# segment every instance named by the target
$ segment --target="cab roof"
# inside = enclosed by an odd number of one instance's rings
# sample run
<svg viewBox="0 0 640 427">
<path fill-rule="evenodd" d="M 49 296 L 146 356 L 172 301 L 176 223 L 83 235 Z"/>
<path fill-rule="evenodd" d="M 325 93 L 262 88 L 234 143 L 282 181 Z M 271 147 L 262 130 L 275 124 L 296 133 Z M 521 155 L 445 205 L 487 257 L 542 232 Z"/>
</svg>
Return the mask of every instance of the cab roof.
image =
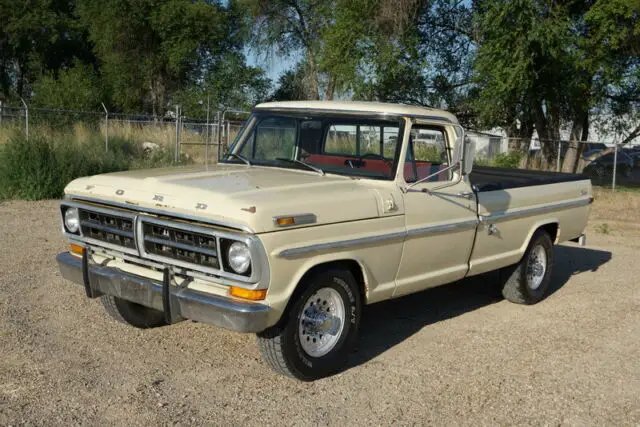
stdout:
<svg viewBox="0 0 640 427">
<path fill-rule="evenodd" d="M 440 120 L 458 124 L 457 118 L 452 114 L 443 110 L 410 105 L 390 103 L 368 102 L 342 101 L 284 101 L 280 102 L 271 102 L 258 104 L 253 111 L 268 110 L 280 111 L 285 110 L 293 111 L 297 110 L 304 111 L 329 112 L 329 111 L 355 113 L 387 114 L 397 116 L 406 116 L 418 118 L 426 118 L 434 120 Z"/>
</svg>

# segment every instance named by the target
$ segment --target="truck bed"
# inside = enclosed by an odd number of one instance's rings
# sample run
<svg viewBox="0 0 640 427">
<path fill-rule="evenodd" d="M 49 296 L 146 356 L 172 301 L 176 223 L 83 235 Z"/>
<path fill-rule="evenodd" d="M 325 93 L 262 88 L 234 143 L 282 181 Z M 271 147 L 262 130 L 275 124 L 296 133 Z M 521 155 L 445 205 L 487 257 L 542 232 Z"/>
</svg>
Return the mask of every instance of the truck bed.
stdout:
<svg viewBox="0 0 640 427">
<path fill-rule="evenodd" d="M 584 180 L 589 179 L 582 175 L 576 174 L 542 171 L 480 166 L 474 166 L 473 170 L 470 175 L 471 184 L 475 186 L 479 192 L 483 192 L 516 188 L 523 187 L 558 183 Z"/>
</svg>

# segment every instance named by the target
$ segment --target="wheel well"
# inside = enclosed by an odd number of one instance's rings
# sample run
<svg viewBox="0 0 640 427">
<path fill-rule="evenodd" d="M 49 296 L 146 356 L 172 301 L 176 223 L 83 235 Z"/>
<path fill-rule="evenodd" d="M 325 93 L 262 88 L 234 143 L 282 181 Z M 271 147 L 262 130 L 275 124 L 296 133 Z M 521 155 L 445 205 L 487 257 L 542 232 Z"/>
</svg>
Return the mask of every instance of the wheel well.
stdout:
<svg viewBox="0 0 640 427">
<path fill-rule="evenodd" d="M 551 240 L 555 245 L 558 234 L 559 227 L 558 223 L 550 223 L 544 225 L 538 228 L 546 231 L 549 235 L 551 239 Z"/>
<path fill-rule="evenodd" d="M 316 265 L 308 270 L 302 277 L 298 283 L 298 288 L 301 282 L 302 283 L 309 277 L 319 271 L 332 268 L 343 269 L 351 272 L 357 284 L 364 303 L 367 293 L 367 286 L 361 266 L 357 261 L 350 259 L 345 259 L 343 260 L 336 260 L 323 263 Z"/>
<path fill-rule="evenodd" d="M 287 320 L 292 306 L 301 293 L 304 291 L 304 287 L 300 285 L 308 278 L 314 274 L 324 269 L 336 268 L 350 271 L 357 283 L 362 299 L 363 305 L 366 299 L 367 289 L 367 285 L 365 280 L 363 271 L 360 265 L 357 261 L 348 259 L 340 260 L 331 261 L 315 265 L 305 272 L 296 285 L 295 289 L 290 297 L 286 307 L 277 323 L 271 328 L 281 328 Z"/>
</svg>

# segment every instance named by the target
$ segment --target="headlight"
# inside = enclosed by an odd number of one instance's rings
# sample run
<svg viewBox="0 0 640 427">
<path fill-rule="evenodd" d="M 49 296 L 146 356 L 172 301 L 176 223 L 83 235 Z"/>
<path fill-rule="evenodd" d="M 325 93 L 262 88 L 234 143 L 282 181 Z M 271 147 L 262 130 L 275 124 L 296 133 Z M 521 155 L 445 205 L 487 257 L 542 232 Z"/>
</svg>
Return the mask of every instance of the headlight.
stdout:
<svg viewBox="0 0 640 427">
<path fill-rule="evenodd" d="M 246 244 L 239 242 L 235 242 L 229 246 L 228 253 L 228 263 L 231 268 L 238 274 L 242 274 L 246 273 L 249 269 L 251 265 L 251 254 L 249 249 Z"/>
<path fill-rule="evenodd" d="M 79 216 L 77 208 L 70 207 L 65 210 L 64 216 L 64 223 L 67 230 L 72 233 L 76 233 L 79 231 L 80 223 Z"/>
</svg>

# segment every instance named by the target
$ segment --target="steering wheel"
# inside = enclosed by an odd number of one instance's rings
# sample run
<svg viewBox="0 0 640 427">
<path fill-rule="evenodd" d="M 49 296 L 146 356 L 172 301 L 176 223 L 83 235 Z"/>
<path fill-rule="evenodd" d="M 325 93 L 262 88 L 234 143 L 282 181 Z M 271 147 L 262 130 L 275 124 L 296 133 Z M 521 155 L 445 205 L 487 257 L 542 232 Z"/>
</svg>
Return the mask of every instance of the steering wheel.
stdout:
<svg viewBox="0 0 640 427">
<path fill-rule="evenodd" d="M 359 157 L 361 158 L 359 159 L 370 158 L 381 160 L 391 169 L 393 169 L 393 162 L 390 160 L 381 155 L 374 153 L 367 153 Z"/>
</svg>

